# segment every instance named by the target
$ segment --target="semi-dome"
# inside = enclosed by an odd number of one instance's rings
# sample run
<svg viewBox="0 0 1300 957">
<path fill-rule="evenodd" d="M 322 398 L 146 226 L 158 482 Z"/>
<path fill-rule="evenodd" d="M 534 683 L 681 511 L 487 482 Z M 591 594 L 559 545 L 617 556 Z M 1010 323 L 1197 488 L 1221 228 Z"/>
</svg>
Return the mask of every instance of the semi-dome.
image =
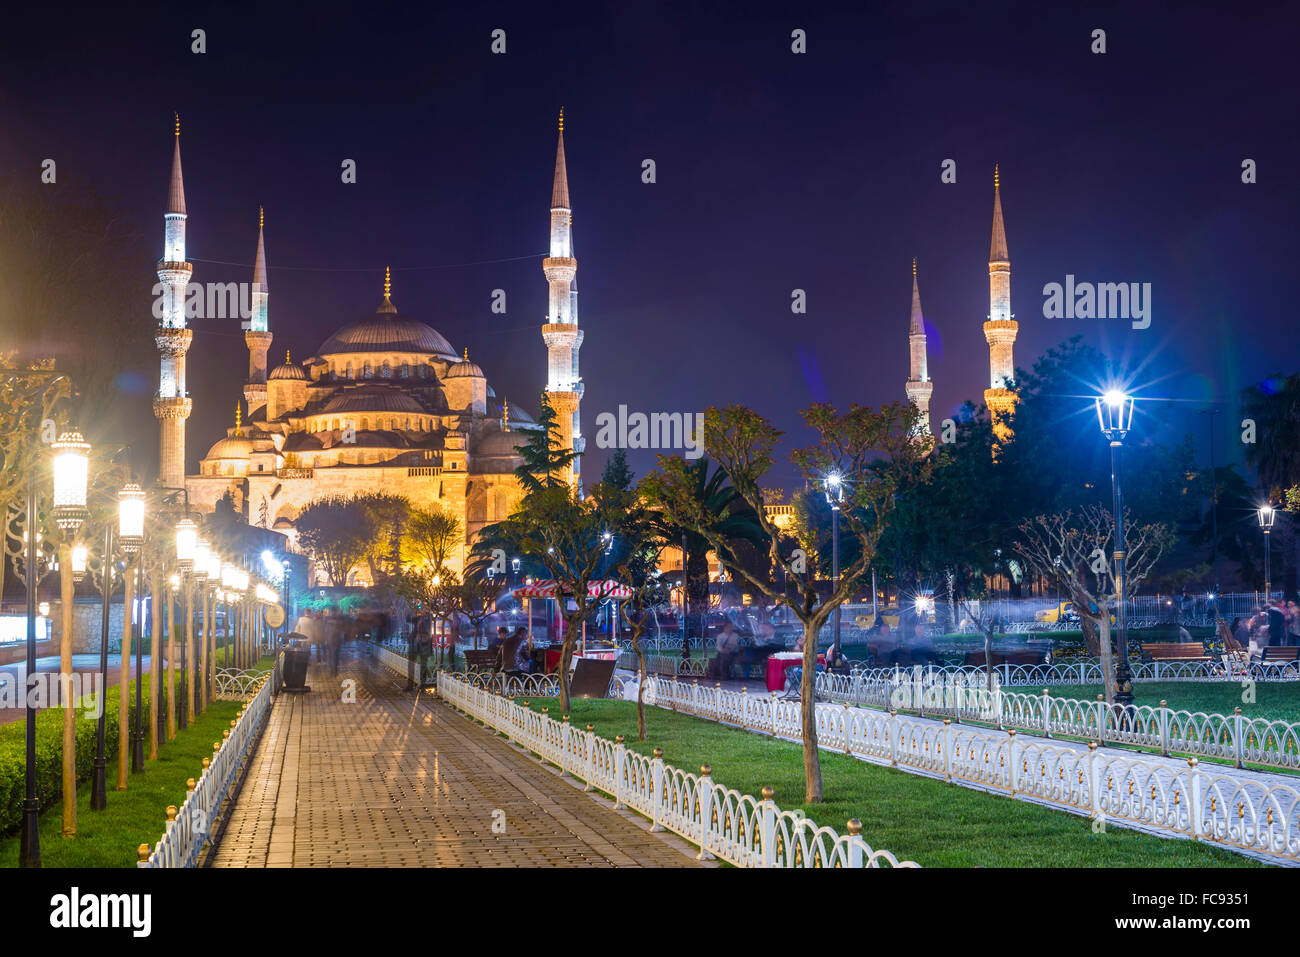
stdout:
<svg viewBox="0 0 1300 957">
<path fill-rule="evenodd" d="M 320 356 L 339 354 L 373 352 L 383 353 L 396 352 L 424 353 L 454 358 L 455 353 L 449 342 L 432 327 L 417 320 L 399 315 L 386 296 L 384 303 L 374 315 L 345 326 L 334 333 L 317 351 Z"/>
<path fill-rule="evenodd" d="M 377 387 L 341 391 L 329 399 L 321 410 L 321 414 L 338 413 L 387 412 L 404 413 L 427 413 L 426 409 L 417 401 L 407 393 L 397 389 Z"/>
<path fill-rule="evenodd" d="M 516 431 L 504 432 L 499 429 L 495 429 L 482 435 L 474 445 L 472 451 L 475 456 L 495 458 L 509 458 L 518 456 L 517 447 L 526 444 L 529 435 Z"/>
<path fill-rule="evenodd" d="M 208 459 L 246 459 L 253 452 L 253 444 L 250 439 L 242 435 L 227 437 L 219 440 L 211 447 L 206 457 Z"/>
</svg>

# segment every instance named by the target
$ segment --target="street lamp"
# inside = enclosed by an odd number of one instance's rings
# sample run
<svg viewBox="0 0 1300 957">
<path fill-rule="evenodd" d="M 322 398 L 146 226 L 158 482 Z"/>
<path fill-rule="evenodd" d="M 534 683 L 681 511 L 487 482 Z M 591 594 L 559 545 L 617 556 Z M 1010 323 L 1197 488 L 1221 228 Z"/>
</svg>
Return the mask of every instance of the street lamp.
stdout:
<svg viewBox="0 0 1300 957">
<path fill-rule="evenodd" d="M 1270 504 L 1266 503 L 1258 508 L 1257 517 L 1264 536 L 1265 556 L 1265 594 L 1264 599 L 1265 611 L 1269 608 L 1271 597 L 1271 574 L 1270 535 L 1276 516 L 1276 511 Z"/>
<path fill-rule="evenodd" d="M 1126 553 L 1121 475 L 1121 457 L 1123 440 L 1131 426 L 1135 403 L 1134 398 L 1119 390 L 1113 388 L 1097 398 L 1095 402 L 1100 429 L 1110 443 L 1115 532 L 1114 567 L 1117 597 L 1117 626 L 1118 658 L 1115 675 L 1115 702 L 1126 709 L 1131 708 L 1134 700 L 1128 655 L 1126 600 Z"/>
<path fill-rule="evenodd" d="M 839 558 L 838 517 L 844 497 L 843 478 L 838 470 L 832 470 L 826 477 L 824 481 L 826 501 L 830 505 L 832 514 L 832 594 L 838 585 L 839 575 Z M 840 607 L 837 605 L 833 613 L 833 655 L 838 658 L 840 646 Z"/>
<path fill-rule="evenodd" d="M 119 541 L 128 563 L 127 575 L 136 575 L 133 599 L 139 596 L 139 555 L 144 543 L 145 493 L 137 483 L 129 483 L 119 491 Z M 142 723 L 142 663 L 141 636 L 137 634 L 134 607 L 127 609 L 127 632 L 123 637 L 135 645 L 136 679 L 135 717 L 132 734 L 132 774 L 144 771 L 144 735 Z"/>
<path fill-rule="evenodd" d="M 180 689 L 176 695 L 179 703 L 178 726 L 183 730 L 187 727 L 190 696 L 192 692 L 190 653 L 194 638 L 192 573 L 198 542 L 197 524 L 187 515 L 175 525 L 176 558 L 184 586 L 186 630 L 181 642 L 181 670 Z"/>
</svg>

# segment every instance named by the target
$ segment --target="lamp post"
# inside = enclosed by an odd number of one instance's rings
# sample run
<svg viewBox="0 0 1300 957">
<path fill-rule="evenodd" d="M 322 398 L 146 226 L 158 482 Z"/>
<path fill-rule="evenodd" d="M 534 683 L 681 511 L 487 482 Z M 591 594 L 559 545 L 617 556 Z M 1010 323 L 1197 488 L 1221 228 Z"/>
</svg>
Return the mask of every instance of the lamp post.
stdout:
<svg viewBox="0 0 1300 957">
<path fill-rule="evenodd" d="M 210 595 L 211 622 L 205 636 L 205 659 L 209 664 L 205 670 L 204 685 L 206 690 L 205 707 L 212 697 L 213 693 L 212 683 L 215 675 L 216 633 L 216 618 L 222 563 L 218 553 L 210 547 L 206 560 L 206 579 Z"/>
<path fill-rule="evenodd" d="M 283 574 L 281 588 L 286 615 L 281 634 L 285 634 L 291 626 L 289 623 L 292 611 L 291 570 L 291 561 L 286 557 L 282 562 Z"/>
<path fill-rule="evenodd" d="M 1121 474 L 1122 442 L 1131 426 L 1135 399 L 1118 390 L 1110 390 L 1095 400 L 1100 429 L 1110 443 L 1115 534 L 1114 565 L 1117 599 L 1117 629 L 1118 655 L 1114 683 L 1114 701 L 1126 710 L 1131 709 L 1134 700 L 1128 656 L 1126 597 L 1126 553 Z"/>
<path fill-rule="evenodd" d="M 208 637 L 211 630 L 211 616 L 208 610 L 208 579 L 209 561 L 211 552 L 208 542 L 200 537 L 195 544 L 193 560 L 192 576 L 199 601 L 199 619 L 202 624 L 197 629 L 200 646 L 194 650 L 194 664 L 197 668 L 198 680 L 193 682 L 192 701 L 193 713 L 196 717 L 206 710 L 206 697 L 207 647 Z"/>
<path fill-rule="evenodd" d="M 1265 572 L 1264 605 L 1266 613 L 1270 607 L 1271 595 L 1271 557 L 1270 552 L 1271 530 L 1274 524 L 1276 513 L 1273 507 L 1266 503 L 1258 508 L 1257 516 L 1264 538 Z"/>
<path fill-rule="evenodd" d="M 175 525 L 176 558 L 185 592 L 185 607 L 186 631 L 182 640 L 178 725 L 181 730 L 187 729 L 188 702 L 191 685 L 189 654 L 194 635 L 192 572 L 197 544 L 197 524 L 186 515 Z"/>
<path fill-rule="evenodd" d="M 72 616 L 74 571 L 71 551 L 73 538 L 87 517 L 86 501 L 89 445 L 78 431 L 70 431 L 63 434 L 52 446 L 54 487 L 53 516 L 61 534 L 58 550 L 60 575 L 62 633 L 60 645 L 60 672 L 69 681 L 72 674 Z M 76 762 L 74 701 L 60 701 L 64 709 L 62 736 L 62 786 L 63 790 L 62 835 L 66 838 L 76 835 Z M 29 581 L 35 581 L 35 572 L 29 572 Z M 34 524 L 29 538 L 36 537 Z"/>
<path fill-rule="evenodd" d="M 135 574 L 136 578 L 135 597 L 140 593 L 140 580 L 139 573 L 144 542 L 145 494 L 137 483 L 129 483 L 119 493 L 119 540 L 128 563 L 127 575 Z M 131 772 L 136 773 L 144 771 L 144 735 L 142 721 L 142 688 L 143 682 L 141 641 L 136 629 L 134 608 L 127 608 L 127 630 L 124 634 L 124 640 L 129 640 L 135 647 L 136 696 L 132 741 Z"/>
<path fill-rule="evenodd" d="M 832 594 L 838 586 L 839 576 L 839 557 L 838 520 L 840 505 L 844 497 L 842 475 L 836 470 L 829 473 L 825 479 L 825 494 L 827 503 L 831 506 L 832 522 Z M 838 656 L 840 645 L 840 609 L 838 604 L 833 612 L 833 642 L 834 656 Z"/>
</svg>

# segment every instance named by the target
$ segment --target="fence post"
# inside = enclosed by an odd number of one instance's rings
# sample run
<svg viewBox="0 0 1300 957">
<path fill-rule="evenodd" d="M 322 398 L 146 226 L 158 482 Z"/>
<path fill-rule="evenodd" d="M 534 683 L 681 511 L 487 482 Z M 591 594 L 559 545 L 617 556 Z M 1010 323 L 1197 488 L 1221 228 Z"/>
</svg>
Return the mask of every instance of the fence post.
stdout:
<svg viewBox="0 0 1300 957">
<path fill-rule="evenodd" d="M 722 719 L 722 687 L 721 682 L 715 682 L 715 720 L 721 724 Z"/>
<path fill-rule="evenodd" d="M 847 826 L 849 835 L 848 848 L 848 868 L 862 868 L 864 864 L 862 849 L 863 843 L 861 839 L 862 824 L 859 819 L 848 819 Z"/>
<path fill-rule="evenodd" d="M 691 714 L 700 715 L 699 686 L 699 678 L 694 678 L 692 687 Z"/>
<path fill-rule="evenodd" d="M 1161 754 L 1165 757 L 1169 757 L 1169 738 L 1170 716 L 1166 699 L 1161 699 L 1159 704 L 1160 706 L 1160 726 Z"/>
<path fill-rule="evenodd" d="M 569 772 L 571 735 L 570 714 L 562 714 L 561 747 L 562 752 L 560 764 L 561 776 L 563 776 Z"/>
<path fill-rule="evenodd" d="M 771 718 L 770 722 L 772 735 L 775 737 L 777 733 L 777 714 L 778 702 L 776 696 L 776 692 L 770 692 L 767 700 Z"/>
<path fill-rule="evenodd" d="M 1004 662 L 1001 666 L 1003 670 L 1003 682 L 1006 686 L 1010 684 L 1010 666 L 1009 662 Z"/>
<path fill-rule="evenodd" d="M 841 716 L 844 739 L 844 747 L 846 755 L 852 753 L 850 741 L 850 730 L 849 709 L 846 703 L 841 702 Z"/>
<path fill-rule="evenodd" d="M 591 791 L 593 786 L 592 783 L 594 775 L 594 759 L 595 743 L 594 726 L 589 722 L 586 727 L 586 745 L 587 753 L 584 791 Z"/>
<path fill-rule="evenodd" d="M 1050 702 L 1049 689 L 1045 687 L 1042 691 L 1041 705 L 1043 711 L 1042 715 L 1043 733 L 1045 737 L 1051 738 L 1050 715 Z"/>
<path fill-rule="evenodd" d="M 890 718 L 890 729 L 889 733 L 890 749 L 890 763 L 891 767 L 897 767 L 897 746 L 898 730 L 897 711 L 891 708 L 889 712 Z"/>
<path fill-rule="evenodd" d="M 999 730 L 1003 728 L 1003 699 L 1000 685 L 994 688 L 994 714 L 996 722 L 996 726 Z"/>
<path fill-rule="evenodd" d="M 712 827 L 711 814 L 712 810 L 714 785 L 711 776 L 711 765 L 705 764 L 700 768 L 701 776 L 698 782 L 698 795 L 697 805 L 699 809 L 700 819 L 699 840 L 700 850 L 697 856 L 697 860 L 709 860 L 714 859 L 714 855 L 708 851 L 708 837 Z"/>
<path fill-rule="evenodd" d="M 1234 759 L 1235 767 L 1239 769 L 1243 767 L 1244 738 L 1242 726 L 1243 722 L 1242 709 L 1238 706 L 1234 708 L 1233 734 L 1234 736 Z"/>
<path fill-rule="evenodd" d="M 1016 771 L 1018 755 L 1017 750 L 1016 733 L 1015 729 L 1008 729 L 1008 765 L 1009 777 L 1008 782 L 1010 795 L 1014 797 L 1016 790 Z"/>
<path fill-rule="evenodd" d="M 621 734 L 616 736 L 614 749 L 615 763 L 614 802 L 613 809 L 618 810 L 624 806 L 624 780 L 626 756 L 625 738 Z"/>
<path fill-rule="evenodd" d="M 1094 741 L 1089 741 L 1089 788 L 1091 799 L 1092 816 L 1095 821 L 1103 817 L 1100 775 L 1100 756 L 1098 750 L 1098 743 Z"/>
<path fill-rule="evenodd" d="M 951 782 L 952 778 L 951 771 L 951 722 L 949 718 L 944 718 L 942 735 L 944 754 L 944 769 L 945 781 Z"/>
<path fill-rule="evenodd" d="M 776 866 L 776 850 L 774 790 L 771 786 L 764 786 L 762 790 L 762 803 L 760 807 L 760 840 L 762 857 L 761 866 L 765 868 L 772 868 Z"/>
<path fill-rule="evenodd" d="M 664 763 L 662 759 L 663 753 L 662 748 L 656 747 L 653 751 L 653 759 L 651 763 L 651 785 L 652 825 L 650 829 L 653 832 L 660 832 L 665 830 L 661 822 L 662 814 L 662 808 L 665 804 L 664 795 Z"/>
<path fill-rule="evenodd" d="M 1097 701 L 1097 738 L 1098 742 L 1103 742 L 1106 740 L 1105 735 L 1105 704 L 1103 694 L 1098 694 L 1096 699 Z"/>
<path fill-rule="evenodd" d="M 1187 759 L 1190 770 L 1189 777 L 1189 814 L 1191 826 L 1191 835 L 1193 840 L 1200 840 L 1202 832 L 1201 823 L 1202 806 L 1201 777 L 1198 767 L 1198 760 L 1195 756 Z"/>
</svg>

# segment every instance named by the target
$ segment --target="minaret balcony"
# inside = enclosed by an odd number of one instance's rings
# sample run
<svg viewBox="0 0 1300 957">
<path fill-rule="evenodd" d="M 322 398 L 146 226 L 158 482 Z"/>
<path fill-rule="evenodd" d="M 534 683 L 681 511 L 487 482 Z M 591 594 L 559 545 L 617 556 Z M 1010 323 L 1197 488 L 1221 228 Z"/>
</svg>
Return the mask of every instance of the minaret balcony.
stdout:
<svg viewBox="0 0 1300 957">
<path fill-rule="evenodd" d="M 550 323 L 542 325 L 542 333 L 544 342 L 547 347 L 575 348 L 579 347 L 583 339 L 583 332 L 575 324 L 567 323 Z"/>
<path fill-rule="evenodd" d="M 188 278 L 193 272 L 192 262 L 184 261 L 159 260 L 156 267 L 160 281 L 166 282 L 170 279 Z"/>
<path fill-rule="evenodd" d="M 1014 320 L 988 320 L 983 325 L 983 329 L 986 340 L 989 344 L 1005 344 L 1014 343 L 1018 332 L 1018 322 Z"/>
<path fill-rule="evenodd" d="M 159 419 L 187 419 L 192 411 L 192 399 L 188 396 L 177 396 L 167 397 L 155 395 L 153 401 L 154 416 Z"/>
<path fill-rule="evenodd" d="M 543 269 L 546 279 L 550 282 L 571 282 L 576 275 L 577 263 L 575 258 L 567 257 L 548 257 L 543 260 Z"/>
<path fill-rule="evenodd" d="M 187 352 L 193 337 L 193 330 L 185 327 L 173 327 L 160 325 L 155 334 L 155 340 L 157 347 L 162 355 L 171 357 L 182 356 Z"/>
</svg>

